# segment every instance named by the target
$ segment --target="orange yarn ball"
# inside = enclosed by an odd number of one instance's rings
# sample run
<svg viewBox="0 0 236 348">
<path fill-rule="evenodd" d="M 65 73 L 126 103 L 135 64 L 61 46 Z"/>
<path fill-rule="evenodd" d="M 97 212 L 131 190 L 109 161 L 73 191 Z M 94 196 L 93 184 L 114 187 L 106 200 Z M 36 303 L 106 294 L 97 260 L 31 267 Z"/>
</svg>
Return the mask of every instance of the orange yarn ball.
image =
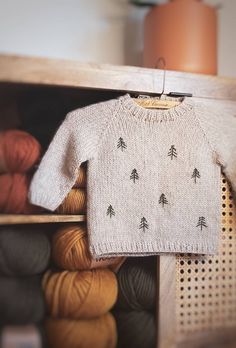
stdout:
<svg viewBox="0 0 236 348">
<path fill-rule="evenodd" d="M 26 214 L 39 212 L 43 209 L 30 204 L 28 200 L 28 191 L 31 179 L 25 174 L 4 174 L 0 176 L 0 212 L 3 213 L 16 213 L 14 214 L 26 213 Z"/>
<path fill-rule="evenodd" d="M 54 234 L 52 244 L 52 250 L 53 258 L 56 264 L 63 269 L 70 270 L 88 270 L 88 269 L 109 267 L 113 270 L 112 266 L 116 266 L 120 262 L 122 258 L 115 258 L 99 259 L 97 260 L 93 259 L 90 253 L 88 243 L 87 233 L 85 225 L 79 224 L 74 224 L 72 225 L 67 225 L 61 228 Z"/>
<path fill-rule="evenodd" d="M 86 209 L 86 194 L 84 189 L 72 189 L 68 194 L 62 203 L 57 209 L 56 211 L 60 214 L 81 214 L 85 213 Z"/>
<path fill-rule="evenodd" d="M 100 317 L 94 319 L 80 320 L 52 319 L 47 319 L 45 324 L 48 342 L 51 348 L 81 348 L 115 348 L 117 341 L 117 336 L 116 325 L 114 317 L 110 313 L 106 313 L 106 314 Z"/>
<path fill-rule="evenodd" d="M 41 152 L 41 147 L 38 141 L 32 136 L 28 133 L 20 130 L 8 130 L 0 133 L 0 173 L 11 173 L 15 172 L 22 173 L 28 171 L 39 159 Z"/>
<path fill-rule="evenodd" d="M 87 171 L 85 165 L 81 165 L 79 169 L 79 174 L 75 183 L 74 188 L 84 188 L 86 187 L 87 177 Z"/>
<path fill-rule="evenodd" d="M 114 273 L 106 269 L 101 269 L 99 270 L 95 270 L 75 272 L 70 272 L 66 271 L 54 273 L 48 271 L 45 275 L 43 281 L 43 286 L 47 305 L 50 315 L 54 318 L 83 319 L 90 319 L 104 314 L 112 308 L 116 301 L 117 297 L 118 289 L 116 277 Z"/>
</svg>

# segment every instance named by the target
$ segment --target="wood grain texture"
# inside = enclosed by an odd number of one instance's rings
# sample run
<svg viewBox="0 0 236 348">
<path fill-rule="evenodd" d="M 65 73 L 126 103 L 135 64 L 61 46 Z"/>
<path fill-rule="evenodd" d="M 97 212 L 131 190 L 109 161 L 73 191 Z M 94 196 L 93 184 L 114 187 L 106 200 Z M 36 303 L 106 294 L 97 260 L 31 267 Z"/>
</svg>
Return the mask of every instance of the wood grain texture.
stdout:
<svg viewBox="0 0 236 348">
<path fill-rule="evenodd" d="M 157 348 L 175 348 L 176 338 L 176 283 L 175 279 L 176 275 L 176 258 L 174 254 L 171 255 L 165 255 L 157 257 L 158 266 L 157 268 L 158 272 L 157 277 L 158 291 L 157 314 Z"/>
<path fill-rule="evenodd" d="M 39 215 L 31 215 L 11 214 L 1 214 L 0 217 L 0 225 L 4 225 L 25 224 L 30 224 L 47 223 L 51 223 L 70 222 L 80 222 L 85 221 L 85 215 L 55 215 L 51 214 Z"/>
<path fill-rule="evenodd" d="M 88 64 L 75 61 L 15 56 L 7 55 L 0 55 L 0 82 L 24 83 L 42 85 L 64 86 L 73 87 L 123 91 L 128 92 L 151 93 L 158 93 L 162 91 L 163 71 L 156 69 L 149 69 L 140 67 L 120 66 L 105 65 L 92 63 Z M 191 93 L 196 97 L 204 97 L 229 100 L 236 100 L 236 79 L 172 71 L 167 71 L 165 93 L 174 92 L 184 92 Z"/>
</svg>

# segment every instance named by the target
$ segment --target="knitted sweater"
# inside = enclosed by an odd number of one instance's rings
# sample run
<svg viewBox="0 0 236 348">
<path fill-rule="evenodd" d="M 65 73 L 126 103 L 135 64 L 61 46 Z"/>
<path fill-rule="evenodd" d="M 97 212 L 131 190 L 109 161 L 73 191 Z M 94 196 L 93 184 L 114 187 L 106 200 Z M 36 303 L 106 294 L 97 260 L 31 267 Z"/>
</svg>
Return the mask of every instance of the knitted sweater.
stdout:
<svg viewBox="0 0 236 348">
<path fill-rule="evenodd" d="M 59 206 L 75 182 L 82 162 L 88 161 L 87 204 L 87 224 L 91 252 L 94 257 L 122 255 L 145 255 L 166 252 L 215 253 L 217 249 L 221 217 L 221 167 L 236 189 L 236 119 L 232 109 L 222 111 L 214 104 L 210 107 L 185 98 L 178 106 L 168 110 L 146 109 L 139 105 L 127 94 L 121 97 L 89 106 L 70 112 L 58 130 L 33 178 L 29 193 L 30 202 L 53 211 Z"/>
</svg>

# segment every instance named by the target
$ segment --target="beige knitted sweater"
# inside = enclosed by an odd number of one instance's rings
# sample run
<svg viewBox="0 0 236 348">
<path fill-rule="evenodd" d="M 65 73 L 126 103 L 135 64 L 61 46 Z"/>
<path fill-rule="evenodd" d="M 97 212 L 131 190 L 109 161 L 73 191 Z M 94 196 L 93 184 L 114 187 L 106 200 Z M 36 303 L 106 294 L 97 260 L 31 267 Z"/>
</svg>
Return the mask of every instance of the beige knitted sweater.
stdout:
<svg viewBox="0 0 236 348">
<path fill-rule="evenodd" d="M 127 94 L 119 98 L 78 109 L 69 113 L 57 132 L 33 178 L 29 194 L 30 202 L 53 211 L 59 206 L 75 182 L 82 162 L 88 161 L 87 206 L 87 223 L 91 253 L 96 257 L 120 255 L 139 255 L 156 254 L 162 252 L 213 253 L 217 251 L 221 217 L 220 209 L 221 203 L 221 167 L 236 189 L 236 119 L 232 109 L 223 110 L 213 105 L 209 107 L 185 98 L 177 107 L 167 110 L 150 110 L 141 107 Z"/>
</svg>

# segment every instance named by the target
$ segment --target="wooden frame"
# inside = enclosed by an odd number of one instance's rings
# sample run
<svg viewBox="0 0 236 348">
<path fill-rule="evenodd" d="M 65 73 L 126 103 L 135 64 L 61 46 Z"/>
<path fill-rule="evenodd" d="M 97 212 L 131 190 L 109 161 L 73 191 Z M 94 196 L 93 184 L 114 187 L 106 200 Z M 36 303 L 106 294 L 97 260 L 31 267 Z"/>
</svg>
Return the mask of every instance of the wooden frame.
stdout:
<svg viewBox="0 0 236 348">
<path fill-rule="evenodd" d="M 0 82 L 34 84 L 41 85 L 62 86 L 82 88 L 112 90 L 128 92 L 157 93 L 162 91 L 163 71 L 156 69 L 151 69 L 136 67 L 95 64 L 80 63 L 75 61 L 25 57 L 4 55 L 0 55 Z M 236 100 L 236 80 L 228 78 L 196 74 L 171 71 L 166 71 L 166 81 L 165 92 L 188 92 L 193 94 L 196 98 L 208 97 L 216 99 Z"/>
<path fill-rule="evenodd" d="M 71 87 L 75 88 L 113 91 L 122 92 L 159 93 L 162 89 L 163 70 L 149 69 L 136 67 L 101 65 L 99 64 L 87 64 L 74 61 L 13 56 L 0 55 L 0 84 L 30 84 L 42 86 L 50 86 Z M 176 256 L 162 255 L 158 257 L 158 319 L 157 340 L 158 348 L 172 348 L 177 347 L 175 331 L 176 327 L 175 316 L 176 294 L 175 283 L 176 271 Z M 236 104 L 236 79 L 186 73 L 171 71 L 167 71 L 165 92 L 183 92 L 192 93 L 195 98 L 208 98 L 219 102 L 226 101 L 231 102 Z M 85 216 L 61 216 L 55 215 L 33 216 L 19 216 L 11 217 L 2 215 L 0 218 L 0 224 L 4 223 L 25 223 L 73 221 L 84 221 Z"/>
<path fill-rule="evenodd" d="M 86 220 L 85 215 L 69 215 L 49 214 L 37 215 L 15 214 L 0 214 L 0 225 L 4 225 L 25 224 L 46 223 L 51 223 L 72 222 L 82 222 Z"/>
</svg>

